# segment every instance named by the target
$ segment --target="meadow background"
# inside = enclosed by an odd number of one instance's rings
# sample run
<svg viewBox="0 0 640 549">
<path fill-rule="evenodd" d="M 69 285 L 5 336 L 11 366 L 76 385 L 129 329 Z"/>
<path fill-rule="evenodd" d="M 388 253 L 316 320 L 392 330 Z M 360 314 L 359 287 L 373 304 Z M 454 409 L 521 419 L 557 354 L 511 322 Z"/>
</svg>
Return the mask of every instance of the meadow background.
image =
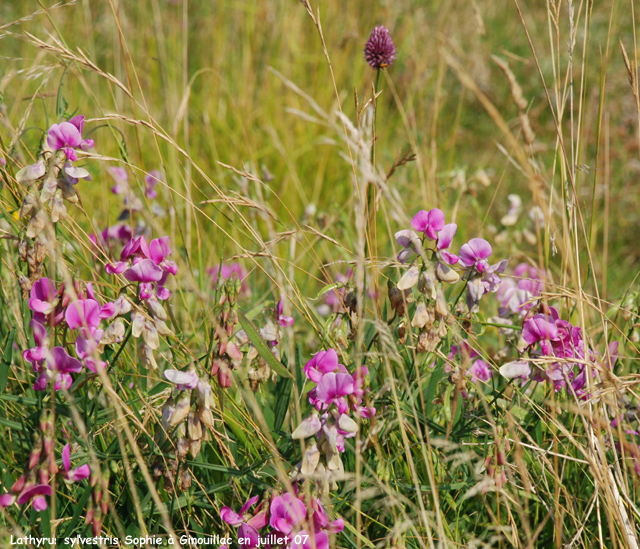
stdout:
<svg viewBox="0 0 640 549">
<path fill-rule="evenodd" d="M 388 322 L 387 279 L 398 280 L 394 232 L 406 228 L 417 210 L 439 208 L 458 225 L 458 244 L 478 235 L 492 242 L 495 258 L 531 262 L 549 273 L 545 301 L 561 300 L 567 314 L 597 349 L 613 338 L 622 342 L 616 374 L 598 380 L 598 397 L 582 407 L 570 397 L 504 387 L 504 379 L 468 403 L 449 387 L 441 363 L 398 352 L 398 339 L 376 346 L 371 386 L 380 420 L 366 434 L 362 458 L 356 451 L 344 464 L 354 475 L 329 497 L 331 511 L 348 525 L 331 543 L 343 547 L 637 547 L 639 478 L 634 468 L 635 437 L 606 428 L 621 407 L 637 423 L 638 275 L 640 271 L 640 101 L 638 97 L 638 6 L 632 1 L 492 0 L 446 1 L 220 1 L 178 0 L 42 2 L 7 0 L 0 4 L 0 149 L 8 161 L 4 181 L 35 160 L 47 127 L 82 113 L 99 157 L 86 160 L 94 181 L 79 183 L 80 202 L 58 233 L 59 240 L 74 243 L 63 258 L 71 272 L 111 295 L 118 291 L 93 252 L 87 236 L 115 222 L 122 208 L 107 167 L 129 166 L 130 184 L 144 196 L 144 173 L 158 168 L 164 175 L 156 201 L 165 215 L 156 215 L 147 202 L 139 217 L 157 236 L 169 235 L 179 271 L 173 289 L 172 326 L 177 338 L 157 352 L 160 369 L 182 367 L 208 350 L 218 293 L 207 271 L 224 261 L 240 261 L 247 269 L 251 296 L 238 301 L 241 311 L 256 320 L 283 295 L 295 323 L 281 344 L 283 359 L 295 372 L 326 342 L 330 325 L 317 311 L 323 289 L 351 267 L 359 270 L 377 294 L 361 304 L 367 331 L 344 343 L 354 357 L 362 355 L 360 336 L 370 345 L 376 328 Z M 134 349 L 124 351 L 112 382 L 127 411 L 106 402 L 86 413 L 94 392 L 78 403 L 91 437 L 76 441 L 80 459 L 90 439 L 102 464 L 111 469 L 111 508 L 104 527 L 115 534 L 167 531 L 221 533 L 220 508 L 271 488 L 301 457 L 289 435 L 306 410 L 299 376 L 291 387 L 270 381 L 256 394 L 237 388 L 217 393 L 216 433 L 198 458 L 186 462 L 195 481 L 189 490 L 167 490 L 148 476 L 155 451 L 149 433 L 170 387 L 157 372 L 141 368 Z M 14 241 L 6 236 L 19 231 L 17 186 L 5 185 L 0 195 L 2 224 L 0 338 L 8 381 L 0 398 L 3 485 L 10 486 L 27 455 L 31 431 L 47 402 L 30 390 L 31 374 L 20 355 L 29 345 L 29 312 L 16 278 L 21 273 Z M 375 24 L 390 28 L 398 59 L 381 73 L 376 109 L 375 175 L 355 159 L 359 145 L 345 120 L 370 129 L 372 110 L 361 110 L 370 99 L 377 73 L 364 61 L 363 47 Z M 2 513 L 5 534 L 17 530 L 70 535 L 82 532 L 83 487 L 65 494 L 55 507 L 57 516 Z M 510 442 L 508 484 L 486 490 L 483 466 L 501 432 Z M 499 380 L 501 337 L 487 322 L 498 306 L 489 295 L 474 331 Z M 358 202 L 367 179 L 379 180 L 380 203 L 375 215 Z M 523 203 L 516 223 L 503 223 L 514 193 Z M 533 205 L 541 210 L 539 224 L 529 216 Z M 526 107 L 518 109 L 516 80 Z M 127 424 L 132 437 L 115 436 Z M 506 60 L 513 76 L 500 69 Z M 279 400 L 290 405 L 278 413 Z"/>
</svg>

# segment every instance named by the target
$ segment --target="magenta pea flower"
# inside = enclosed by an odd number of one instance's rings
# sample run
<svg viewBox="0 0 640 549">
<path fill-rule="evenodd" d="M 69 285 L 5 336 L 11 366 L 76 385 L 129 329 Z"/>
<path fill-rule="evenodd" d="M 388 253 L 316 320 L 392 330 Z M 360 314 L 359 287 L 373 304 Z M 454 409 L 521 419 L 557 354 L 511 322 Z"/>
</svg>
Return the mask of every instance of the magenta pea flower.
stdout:
<svg viewBox="0 0 640 549">
<path fill-rule="evenodd" d="M 259 546 L 259 535 L 258 530 L 262 529 L 268 523 L 267 510 L 259 511 L 255 516 L 250 516 L 245 513 L 257 502 L 259 496 L 254 496 L 247 501 L 241 508 L 239 513 L 235 512 L 227 506 L 223 507 L 220 512 L 220 517 L 223 521 L 232 526 L 240 526 L 238 534 L 238 538 L 243 538 L 249 542 L 243 545 L 253 549 Z"/>
<path fill-rule="evenodd" d="M 70 451 L 70 445 L 66 444 L 62 452 L 62 456 L 64 471 L 62 474 L 67 481 L 72 483 L 83 480 L 89 477 L 91 472 L 88 463 L 74 469 L 71 469 Z"/>
<path fill-rule="evenodd" d="M 93 299 L 80 299 L 73 302 L 68 305 L 65 314 L 65 320 L 70 329 L 81 329 L 83 337 L 87 337 L 94 332 L 99 325 L 101 320 L 101 307 L 97 301 Z"/>
<path fill-rule="evenodd" d="M 283 534 L 287 535 L 291 533 L 295 527 L 302 523 L 306 515 L 306 506 L 302 500 L 288 492 L 280 496 L 273 497 L 270 507 L 270 526 L 275 530 Z"/>
<path fill-rule="evenodd" d="M 476 383 L 479 381 L 486 382 L 490 380 L 492 376 L 492 373 L 489 365 L 484 361 L 478 358 L 467 371 L 467 375 L 470 376 L 472 382 Z"/>
<path fill-rule="evenodd" d="M 557 340 L 558 334 L 558 328 L 554 319 L 550 316 L 542 314 L 537 314 L 532 318 L 527 320 L 523 326 L 522 336 L 524 341 L 529 345 L 533 345 L 538 342 Z"/>
<path fill-rule="evenodd" d="M 57 288 L 54 282 L 48 278 L 44 277 L 36 281 L 33 285 L 30 292 L 30 298 L 28 302 L 29 308 L 34 312 L 46 316 L 52 313 L 55 309 L 58 302 L 58 293 Z"/>
<path fill-rule="evenodd" d="M 23 352 L 23 359 L 33 364 L 45 359 L 48 347 L 48 341 L 46 328 L 34 318 L 29 322 L 33 333 L 36 346 Z"/>
<path fill-rule="evenodd" d="M 290 327 L 293 325 L 294 321 L 293 317 L 283 315 L 284 306 L 283 303 L 283 296 L 281 296 L 277 304 L 276 309 L 276 314 L 279 325 L 283 327 Z"/>
<path fill-rule="evenodd" d="M 457 230 L 457 224 L 451 223 L 446 225 L 438 232 L 436 245 L 438 258 L 440 261 L 449 265 L 455 265 L 459 260 L 458 256 L 448 251 L 448 249 Z"/>
<path fill-rule="evenodd" d="M 175 263 L 167 258 L 172 252 L 169 246 L 169 236 L 165 236 L 160 238 L 152 240 L 149 244 L 149 258 L 152 260 L 165 271 L 175 276 L 177 272 L 177 267 Z"/>
<path fill-rule="evenodd" d="M 303 368 L 306 377 L 315 383 L 319 383 L 323 376 L 324 375 L 337 370 L 341 367 L 338 361 L 338 356 L 336 352 L 332 347 L 326 351 L 320 351 L 308 362 L 307 362 Z M 342 365 L 342 369 L 346 372 L 346 368 Z"/>
<path fill-rule="evenodd" d="M 54 379 L 54 385 L 56 390 L 67 389 L 72 385 L 73 380 L 70 374 L 81 372 L 83 367 L 81 362 L 77 359 L 70 356 L 64 348 L 57 346 L 52 349 L 47 353 L 46 360 L 46 370 L 41 366 L 34 364 L 34 369 L 41 373 L 32 387 L 37 391 L 44 391 L 50 380 Z"/>
<path fill-rule="evenodd" d="M 461 264 L 468 268 L 476 267 L 478 271 L 483 272 L 488 266 L 487 259 L 491 256 L 492 252 L 491 246 L 486 240 L 479 238 L 474 238 L 461 247 L 458 255 Z"/>
<path fill-rule="evenodd" d="M 93 147 L 94 143 L 92 139 L 82 140 L 82 134 L 85 116 L 77 116 L 66 122 L 59 124 L 53 124 L 48 132 L 47 144 L 55 151 L 63 150 L 67 158 L 72 161 L 76 161 L 77 157 L 75 149 L 80 148 L 87 150 Z"/>
<path fill-rule="evenodd" d="M 439 237 L 437 233 L 443 229 L 445 225 L 445 217 L 443 212 L 439 208 L 434 208 L 429 211 L 421 210 L 414 216 L 411 222 L 412 226 L 416 231 L 424 233 L 426 237 L 432 240 L 435 240 Z"/>
<path fill-rule="evenodd" d="M 403 247 L 397 258 L 400 263 L 406 263 L 416 254 L 420 255 L 422 251 L 422 243 L 419 236 L 414 231 L 408 230 L 403 230 L 395 233 L 395 237 L 398 244 Z"/>
<path fill-rule="evenodd" d="M 32 501 L 34 510 L 40 512 L 47 509 L 47 502 L 44 496 L 51 497 L 52 493 L 51 487 L 47 484 L 38 484 L 24 489 L 18 497 L 16 502 L 19 506 Z"/>
<path fill-rule="evenodd" d="M 131 282 L 139 282 L 144 283 L 159 282 L 163 277 L 163 270 L 150 259 L 143 259 L 124 271 L 124 277 Z"/>
<path fill-rule="evenodd" d="M 316 400 L 316 407 L 319 409 L 327 409 L 331 404 L 335 403 L 342 414 L 348 412 L 348 405 L 344 397 L 353 393 L 354 389 L 353 377 L 347 373 L 337 373 L 331 372 L 323 376 L 316 388 L 315 396 Z"/>
</svg>

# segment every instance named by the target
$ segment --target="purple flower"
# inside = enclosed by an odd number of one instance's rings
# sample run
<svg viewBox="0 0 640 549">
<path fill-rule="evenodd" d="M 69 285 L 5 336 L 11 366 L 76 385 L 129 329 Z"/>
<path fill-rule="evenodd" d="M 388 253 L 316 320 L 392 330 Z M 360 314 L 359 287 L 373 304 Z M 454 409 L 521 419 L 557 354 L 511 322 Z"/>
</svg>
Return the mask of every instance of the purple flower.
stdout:
<svg viewBox="0 0 640 549">
<path fill-rule="evenodd" d="M 198 388 L 199 378 L 195 371 L 191 370 L 184 372 L 172 369 L 164 370 L 164 377 L 169 381 L 177 385 L 178 390 L 182 391 L 188 389 L 190 390 Z"/>
<path fill-rule="evenodd" d="M 283 315 L 283 308 L 284 310 L 283 301 L 284 297 L 282 295 L 277 303 L 276 310 L 277 319 L 279 325 L 283 327 L 290 327 L 293 325 L 294 321 L 293 317 Z"/>
<path fill-rule="evenodd" d="M 145 176 L 145 187 L 147 197 L 151 200 L 157 198 L 157 191 L 154 190 L 158 183 L 162 181 L 162 177 L 161 173 L 157 170 L 153 170 Z"/>
<path fill-rule="evenodd" d="M 85 464 L 72 470 L 71 471 L 70 451 L 70 445 L 66 444 L 63 450 L 62 455 L 63 464 L 64 470 L 63 477 L 70 482 L 77 482 L 85 479 L 89 477 L 91 472 L 88 464 Z"/>
<path fill-rule="evenodd" d="M 408 230 L 403 230 L 398 232 L 394 235 L 398 244 L 403 247 L 403 250 L 399 253 L 397 258 L 400 263 L 406 263 L 416 254 L 420 255 L 422 250 L 422 243 L 418 235 L 414 231 Z"/>
<path fill-rule="evenodd" d="M 82 140 L 82 134 L 84 123 L 84 116 L 76 116 L 68 122 L 63 122 L 60 124 L 53 124 L 49 130 L 47 140 L 48 144 L 54 151 L 63 150 L 67 158 L 72 161 L 76 161 L 77 157 L 75 149 L 79 147 L 84 150 L 88 150 L 94 146 L 93 140 Z"/>
<path fill-rule="evenodd" d="M 115 181 L 116 185 L 112 187 L 111 192 L 117 195 L 128 193 L 129 191 L 128 175 L 125 169 L 121 167 L 111 167 L 108 171 Z"/>
<path fill-rule="evenodd" d="M 476 383 L 479 381 L 486 382 L 490 380 L 492 376 L 492 373 L 489 365 L 484 361 L 478 358 L 467 371 L 467 375 L 470 375 L 472 383 Z"/>
<path fill-rule="evenodd" d="M 270 526 L 275 530 L 286 535 L 291 533 L 293 529 L 297 526 L 304 520 L 306 513 L 306 507 L 303 501 L 299 499 L 295 496 L 287 492 L 281 496 L 273 497 L 270 507 Z"/>
<path fill-rule="evenodd" d="M 257 502 L 259 496 L 254 496 L 247 501 L 241 508 L 239 513 L 235 513 L 233 510 L 226 506 L 221 509 L 220 513 L 220 517 L 223 521 L 232 526 L 240 526 L 238 534 L 238 538 L 243 538 L 249 542 L 244 545 L 250 548 L 255 548 L 259 546 L 259 535 L 258 530 L 262 529 L 268 523 L 267 510 L 258 512 L 255 516 L 250 516 L 246 515 L 247 511 Z"/>
<path fill-rule="evenodd" d="M 306 377 L 315 383 L 319 383 L 323 376 L 328 373 L 335 371 L 341 367 L 346 373 L 346 368 L 338 363 L 338 356 L 336 352 L 332 347 L 326 351 L 319 351 L 303 368 Z"/>
<path fill-rule="evenodd" d="M 383 26 L 376 26 L 371 33 L 364 50 L 365 59 L 372 68 L 377 69 L 384 68 L 392 64 L 396 57 L 396 50 L 387 28 Z"/>
<path fill-rule="evenodd" d="M 72 385 L 73 380 L 70 374 L 81 372 L 83 367 L 81 362 L 77 359 L 70 356 L 64 348 L 58 346 L 53 348 L 47 353 L 46 360 L 46 370 L 41 366 L 33 366 L 39 368 L 35 371 L 41 372 L 33 387 L 36 391 L 44 391 L 49 381 L 53 378 L 55 390 L 67 389 Z"/>
<path fill-rule="evenodd" d="M 445 217 L 443 212 L 439 208 L 434 208 L 429 211 L 421 210 L 414 216 L 411 222 L 412 226 L 416 231 L 424 233 L 426 237 L 432 240 L 436 240 L 439 237 L 437 233 L 443 229 L 445 225 Z"/>
<path fill-rule="evenodd" d="M 346 413 L 348 410 L 348 405 L 344 397 L 353 393 L 354 388 L 353 377 L 347 373 L 336 373 L 332 372 L 324 375 L 316 387 L 315 398 L 316 402 L 315 404 L 318 409 L 327 409 L 331 404 L 335 403 L 338 407 L 339 413 Z"/>
<path fill-rule="evenodd" d="M 143 283 L 158 282 L 163 278 L 163 270 L 159 267 L 150 259 L 143 259 L 124 271 L 124 277 L 131 282 L 141 282 Z"/>
<path fill-rule="evenodd" d="M 93 299 L 79 299 L 69 304 L 65 313 L 65 320 L 70 329 L 82 329 L 83 337 L 87 337 L 92 334 L 99 325 L 101 320 L 101 308 L 98 302 Z"/>
<path fill-rule="evenodd" d="M 32 500 L 34 509 L 39 512 L 47 509 L 47 503 L 43 496 L 51 497 L 52 493 L 52 490 L 50 486 L 46 484 L 40 484 L 38 485 L 34 485 L 23 490 L 19 496 L 16 502 L 18 505 L 22 505 Z"/>
<path fill-rule="evenodd" d="M 481 272 L 485 270 L 488 266 L 487 259 L 492 253 L 492 249 L 490 245 L 486 240 L 479 238 L 474 238 L 461 247 L 459 253 L 459 259 L 461 264 L 467 268 L 476 267 Z"/>
<path fill-rule="evenodd" d="M 536 314 L 535 316 L 524 323 L 523 328 L 522 336 L 524 340 L 528 345 L 532 345 L 538 342 L 557 339 L 558 335 L 558 328 L 555 321 L 552 317 L 542 314 Z"/>
<path fill-rule="evenodd" d="M 457 229 L 457 224 L 451 223 L 446 225 L 438 232 L 438 236 L 436 244 L 438 260 L 449 265 L 455 265 L 459 260 L 458 256 L 448 251 L 452 241 Z"/>
<path fill-rule="evenodd" d="M 30 298 L 28 302 L 28 305 L 31 310 L 44 316 L 51 314 L 55 309 L 58 302 L 58 292 L 55 283 L 50 279 L 43 277 L 36 281 L 33 285 L 30 292 Z"/>
</svg>

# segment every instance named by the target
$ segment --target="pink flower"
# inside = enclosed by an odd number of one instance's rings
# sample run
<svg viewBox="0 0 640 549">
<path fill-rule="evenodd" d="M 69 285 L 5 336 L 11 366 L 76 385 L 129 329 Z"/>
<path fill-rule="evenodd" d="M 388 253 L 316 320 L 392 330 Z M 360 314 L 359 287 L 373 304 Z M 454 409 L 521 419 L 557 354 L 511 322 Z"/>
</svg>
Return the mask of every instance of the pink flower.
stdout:
<svg viewBox="0 0 640 549">
<path fill-rule="evenodd" d="M 283 302 L 284 297 L 282 295 L 277 303 L 276 310 L 276 314 L 279 325 L 283 327 L 290 327 L 293 325 L 294 321 L 293 317 L 283 315 L 283 311 L 284 307 Z"/>
<path fill-rule="evenodd" d="M 403 250 L 399 253 L 397 258 L 400 263 L 406 263 L 412 258 L 414 254 L 421 254 L 422 248 L 422 243 L 419 236 L 414 231 L 408 230 L 403 230 L 395 233 L 395 237 L 398 244 L 403 247 Z"/>
<path fill-rule="evenodd" d="M 486 382 L 490 380 L 492 376 L 492 373 L 489 365 L 484 361 L 478 358 L 467 371 L 467 375 L 470 376 L 473 383 L 477 383 L 479 381 Z"/>
<path fill-rule="evenodd" d="M 16 502 L 18 505 L 22 505 L 32 500 L 34 509 L 39 512 L 47 509 L 47 503 L 43 496 L 51 497 L 52 493 L 52 490 L 50 486 L 46 484 L 40 484 L 38 485 L 34 485 L 23 490 L 18 497 Z"/>
<path fill-rule="evenodd" d="M 315 383 L 319 383 L 323 375 L 335 371 L 341 367 L 338 361 L 338 356 L 336 352 L 332 347 L 326 351 L 319 351 L 303 368 L 306 377 Z M 342 369 L 346 372 L 346 368 L 342 365 Z"/>
<path fill-rule="evenodd" d="M 157 191 L 154 190 L 158 183 L 162 181 L 162 177 L 161 173 L 157 170 L 151 170 L 145 177 L 145 181 L 146 193 L 147 197 L 151 200 L 157 198 Z"/>
<path fill-rule="evenodd" d="M 344 397 L 353 393 L 354 387 L 353 377 L 347 373 L 337 373 L 331 372 L 323 376 L 316 388 L 316 407 L 319 409 L 327 409 L 331 404 L 335 403 L 338 407 L 339 413 L 346 413 L 348 410 L 348 405 Z"/>
<path fill-rule="evenodd" d="M 69 304 L 65 313 L 65 320 L 70 329 L 81 329 L 83 337 L 87 337 L 94 332 L 99 325 L 101 320 L 101 311 L 102 309 L 97 301 L 93 299 L 79 299 Z"/>
<path fill-rule="evenodd" d="M 53 378 L 56 391 L 62 388 L 67 389 L 72 385 L 73 380 L 70 374 L 81 372 L 83 367 L 81 362 L 77 359 L 70 356 L 64 348 L 58 346 L 48 351 L 46 358 L 46 369 L 39 365 L 37 371 L 42 372 L 32 387 L 38 391 L 44 391 L 49 381 Z"/>
<path fill-rule="evenodd" d="M 522 336 L 524 340 L 528 345 L 532 345 L 538 342 L 548 340 L 555 340 L 558 336 L 558 328 L 555 321 L 552 317 L 542 314 L 536 314 L 533 318 L 526 321 L 523 326 Z"/>
<path fill-rule="evenodd" d="M 76 116 L 68 122 L 63 122 L 60 124 L 53 124 L 49 130 L 47 140 L 48 144 L 54 151 L 63 150 L 67 158 L 72 161 L 77 161 L 77 156 L 75 150 L 77 147 L 87 150 L 94 146 L 93 140 L 82 140 L 82 134 L 84 123 L 84 116 Z"/>
<path fill-rule="evenodd" d="M 85 479 L 89 477 L 91 472 L 88 464 L 85 464 L 72 470 L 71 471 L 70 451 L 70 445 L 66 444 L 63 450 L 62 455 L 63 464 L 64 470 L 63 477 L 70 482 L 77 482 Z"/>
<path fill-rule="evenodd" d="M 421 210 L 414 216 L 411 222 L 412 226 L 416 231 L 424 233 L 430 240 L 435 240 L 439 237 L 437 233 L 443 229 L 445 225 L 445 217 L 443 212 L 439 208 L 434 208 L 429 211 Z"/>
<path fill-rule="evenodd" d="M 262 529 L 268 522 L 267 514 L 266 510 L 259 512 L 254 516 L 246 515 L 247 511 L 257 502 L 259 496 L 254 496 L 245 503 L 240 510 L 240 513 L 236 513 L 227 506 L 223 507 L 220 512 L 220 517 L 223 521 L 232 526 L 240 526 L 238 534 L 239 538 L 250 540 L 243 545 L 254 548 L 259 547 L 259 535 L 258 530 Z"/>
<path fill-rule="evenodd" d="M 304 520 L 306 513 L 306 508 L 304 502 L 288 492 L 280 496 L 274 497 L 271 503 L 270 510 L 270 524 L 273 529 L 285 535 L 289 534 Z"/>
<path fill-rule="evenodd" d="M 446 225 L 439 231 L 436 245 L 439 260 L 449 265 L 453 265 L 457 263 L 459 259 L 459 257 L 447 251 L 450 246 L 457 229 L 457 224 L 451 223 Z"/>
<path fill-rule="evenodd" d="M 486 259 L 492 255 L 492 249 L 490 245 L 486 240 L 479 238 L 474 238 L 461 247 L 459 253 L 459 259 L 461 264 L 467 268 L 476 267 L 481 273 L 488 265 Z"/>
<path fill-rule="evenodd" d="M 28 302 L 28 305 L 31 310 L 44 316 L 51 314 L 55 309 L 58 302 L 58 292 L 55 283 L 51 280 L 45 277 L 43 277 L 36 281 L 33 285 L 30 292 L 30 298 Z"/>
<path fill-rule="evenodd" d="M 364 53 L 366 61 L 372 68 L 377 69 L 385 68 L 392 64 L 396 57 L 396 50 L 388 29 L 383 26 L 376 26 L 371 33 L 365 47 Z"/>
<path fill-rule="evenodd" d="M 159 267 L 151 259 L 143 259 L 124 271 L 124 277 L 131 282 L 141 282 L 143 283 L 158 282 L 163 278 L 163 270 Z"/>
<path fill-rule="evenodd" d="M 179 391 L 196 389 L 198 386 L 199 378 L 195 371 L 190 370 L 186 372 L 179 371 L 174 369 L 169 369 L 164 371 L 163 376 L 169 381 L 177 385 Z"/>
</svg>

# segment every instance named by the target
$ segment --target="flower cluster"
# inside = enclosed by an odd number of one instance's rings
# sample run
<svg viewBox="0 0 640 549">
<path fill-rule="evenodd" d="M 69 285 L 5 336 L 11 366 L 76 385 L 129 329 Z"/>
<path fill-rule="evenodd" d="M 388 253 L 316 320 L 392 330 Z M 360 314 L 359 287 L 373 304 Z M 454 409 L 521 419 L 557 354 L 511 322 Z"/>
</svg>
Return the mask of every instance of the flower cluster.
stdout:
<svg viewBox="0 0 640 549">
<path fill-rule="evenodd" d="M 489 242 L 479 238 L 472 239 L 461 247 L 457 255 L 449 250 L 457 229 L 456 223 L 446 223 L 444 214 L 440 209 L 434 208 L 428 211 L 422 209 L 413 218 L 411 223 L 414 230 L 402 230 L 395 234 L 397 243 L 402 247 L 397 259 L 401 263 L 411 264 L 395 286 L 389 285 L 389 296 L 392 308 L 400 318 L 404 317 L 407 304 L 415 301 L 410 289 L 417 285 L 419 294 L 410 325 L 418 330 L 417 351 L 422 352 L 433 352 L 447 333 L 447 320 L 449 316 L 449 307 L 445 298 L 442 283 L 455 284 L 462 276 L 466 280 L 468 313 L 476 312 L 479 300 L 486 292 L 496 292 L 500 284 L 498 273 L 503 272 L 507 263 L 507 259 L 490 266 L 487 261 L 492 251 Z M 406 327 L 401 320 L 400 339 L 404 341 Z M 456 269 L 458 265 L 465 269 L 459 273 Z"/>
<path fill-rule="evenodd" d="M 51 412 L 44 412 L 40 421 L 40 430 L 35 432 L 34 441 L 27 465 L 27 473 L 19 477 L 11 487 L 10 492 L 0 495 L 0 507 L 5 508 L 14 504 L 21 506 L 32 502 L 34 509 L 39 512 L 47 509 L 48 505 L 45 497 L 52 497 L 51 478 L 59 473 L 66 482 L 71 483 L 82 481 L 90 476 L 90 468 L 87 464 L 71 469 L 71 452 L 69 443 L 65 445 L 62 452 L 63 471 L 60 471 L 56 462 L 55 453 L 54 421 Z"/>
<path fill-rule="evenodd" d="M 509 379 L 517 378 L 539 382 L 550 381 L 557 391 L 571 387 L 571 392 L 583 400 L 589 396 L 585 388 L 587 381 L 587 362 L 592 364 L 601 363 L 601 367 L 612 368 L 617 358 L 618 342 L 614 341 L 610 343 L 604 357 L 586 348 L 581 328 L 573 326 L 570 322 L 561 319 L 558 311 L 553 307 L 547 307 L 545 312 L 534 314 L 525 319 L 522 330 L 521 345 L 528 354 L 528 359 L 524 355 L 517 360 L 504 364 L 500 369 L 500 374 Z M 592 368 L 594 376 L 596 371 Z"/>
<path fill-rule="evenodd" d="M 84 366 L 94 372 L 106 364 L 98 357 L 104 346 L 122 341 L 124 334 L 124 325 L 121 319 L 116 319 L 105 331 L 100 328 L 102 320 L 111 318 L 121 313 L 124 306 L 122 299 L 114 303 L 100 304 L 89 282 L 83 291 L 78 284 L 71 292 L 65 291 L 65 285 L 58 286 L 48 278 L 41 278 L 32 287 L 28 304 L 33 313 L 33 317 L 30 323 L 36 346 L 24 351 L 23 358 L 32 365 L 33 370 L 39 375 L 34 385 L 35 390 L 44 391 L 51 380 L 56 390 L 69 388 L 73 381 L 71 374 L 81 372 Z M 62 324 L 65 329 L 76 333 L 75 350 L 76 358 L 72 357 L 63 346 L 50 347 L 51 331 Z M 72 300 L 71 294 L 77 298 Z"/>
<path fill-rule="evenodd" d="M 509 278 L 503 279 L 502 283 L 496 293 L 496 297 L 500 304 L 499 312 L 499 317 L 503 319 L 507 319 L 512 316 L 523 318 L 531 308 L 537 305 L 540 294 L 544 287 L 545 279 L 545 271 L 537 268 L 526 263 L 521 263 L 515 267 L 513 274 L 514 278 Z"/>
<path fill-rule="evenodd" d="M 49 224 L 55 224 L 67 216 L 64 200 L 74 204 L 79 200 L 74 187 L 80 179 L 92 180 L 88 170 L 72 165 L 77 159 L 76 148 L 86 150 L 93 147 L 93 141 L 82 138 L 84 123 L 84 116 L 77 116 L 66 122 L 52 125 L 49 130 L 45 148 L 36 163 L 22 168 L 16 175 L 17 182 L 27 188 L 19 214 L 20 219 L 27 219 L 26 239 L 22 239 L 19 244 L 20 259 L 28 264 L 30 279 L 21 279 L 21 285 L 24 291 L 28 291 L 32 283 L 42 276 L 42 267 L 46 254 L 47 247 L 52 238 L 46 234 L 45 227 Z"/>
<path fill-rule="evenodd" d="M 370 66 L 375 69 L 380 69 L 390 66 L 396 58 L 396 50 L 392 40 L 388 29 L 383 26 L 376 26 L 371 33 L 364 50 L 365 59 Z"/>
<path fill-rule="evenodd" d="M 344 470 L 340 454 L 345 451 L 345 439 L 354 437 L 358 430 L 358 425 L 350 415 L 350 411 L 362 418 L 371 418 L 377 411 L 363 401 L 368 392 L 364 384 L 368 369 L 363 365 L 352 374 L 339 361 L 336 351 L 331 348 L 326 351 L 319 351 L 304 367 L 305 377 L 316 385 L 307 394 L 310 403 L 316 408 L 295 430 L 291 436 L 295 439 L 305 439 L 316 435 L 316 441 L 306 451 L 298 471 L 301 477 L 314 476 L 322 481 L 325 488 L 330 485 L 334 489 Z M 320 462 L 321 453 L 324 457 L 324 464 Z"/>
<path fill-rule="evenodd" d="M 190 367 L 186 372 L 173 369 L 164 370 L 164 377 L 169 381 L 177 386 L 177 394 L 175 398 L 170 397 L 162 408 L 162 421 L 163 431 L 158 432 L 159 439 L 163 438 L 164 433 L 168 433 L 174 428 L 176 460 L 183 460 L 189 451 L 195 459 L 200 452 L 202 440 L 208 440 L 208 434 L 205 428 L 213 429 L 214 423 L 212 412 L 214 405 L 213 391 L 208 379 L 199 377 L 194 367 Z"/>
<path fill-rule="evenodd" d="M 320 500 L 316 498 L 305 498 L 296 491 L 270 497 L 272 501 L 264 500 L 251 513 L 251 509 L 258 501 L 258 496 L 252 497 L 243 505 L 238 513 L 226 506 L 221 509 L 220 516 L 225 523 L 238 528 L 238 537 L 245 540 L 244 546 L 253 549 L 264 545 L 286 549 L 329 549 L 329 535 L 341 532 L 344 528 L 344 521 L 340 518 L 330 522 Z M 267 533 L 259 532 L 269 526 Z"/>
</svg>

